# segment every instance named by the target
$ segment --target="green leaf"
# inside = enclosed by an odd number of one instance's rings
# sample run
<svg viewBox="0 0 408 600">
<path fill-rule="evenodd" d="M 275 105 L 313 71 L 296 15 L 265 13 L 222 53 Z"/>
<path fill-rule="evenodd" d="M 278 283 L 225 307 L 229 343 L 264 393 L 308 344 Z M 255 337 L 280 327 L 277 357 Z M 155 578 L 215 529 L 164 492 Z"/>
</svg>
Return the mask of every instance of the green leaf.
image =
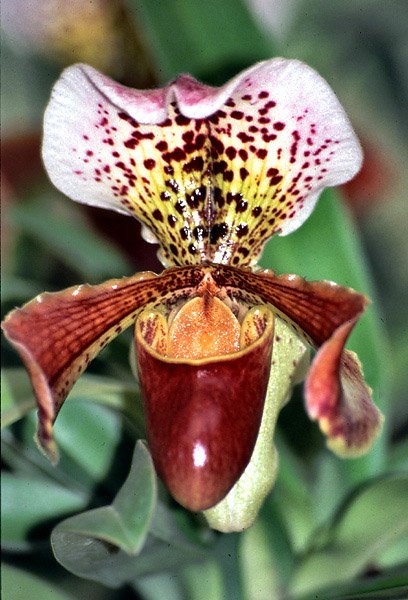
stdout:
<svg viewBox="0 0 408 600">
<path fill-rule="evenodd" d="M 185 600 L 185 594 L 181 583 L 174 573 L 162 573 L 140 578 L 134 586 L 136 590 L 141 594 L 144 600 L 163 600 L 164 598 L 167 600 Z M 189 600 L 196 600 L 193 598 L 189 598 Z M 208 600 L 212 600 L 209 597 Z"/>
<path fill-rule="evenodd" d="M 4 600 L 27 600 L 28 597 L 31 600 L 75 600 L 75 596 L 58 588 L 58 586 L 54 583 L 51 585 L 49 581 L 44 580 L 28 572 L 8 564 L 2 564 L 1 570 L 2 582 L 2 593 Z"/>
<path fill-rule="evenodd" d="M 115 247 L 105 239 L 93 232 L 86 224 L 83 211 L 70 202 L 66 202 L 57 194 L 48 196 L 44 194 L 40 197 L 36 197 L 29 201 L 17 203 L 10 208 L 10 224 L 41 243 L 47 246 L 48 250 L 65 264 L 79 274 L 89 283 L 98 282 L 108 277 L 118 277 L 131 274 L 131 268 L 127 261 Z"/>
<path fill-rule="evenodd" d="M 265 523 L 259 519 L 252 526 L 241 534 L 240 559 L 242 576 L 245 593 L 245 598 L 279 598 L 279 594 L 284 576 L 279 570 L 279 559 L 276 561 L 276 545 L 272 543 L 266 531 Z M 285 547 L 282 552 L 285 553 Z"/>
<path fill-rule="evenodd" d="M 128 478 L 111 506 L 89 511 L 60 523 L 53 531 L 51 540 L 56 559 L 67 569 L 78 576 L 97 581 L 109 587 L 116 588 L 127 582 L 137 586 L 139 578 L 176 569 L 190 563 L 207 557 L 207 551 L 186 539 L 180 531 L 171 512 L 158 502 L 153 517 L 152 513 L 156 500 L 156 494 L 153 464 L 145 447 L 139 442 L 135 450 L 134 462 Z"/>
<path fill-rule="evenodd" d="M 2 303 L 14 302 L 19 303 L 26 302 L 28 298 L 33 297 L 39 294 L 43 291 L 42 287 L 39 282 L 32 281 L 27 279 L 7 275 L 2 277 L 1 286 L 2 286 L 1 295 Z"/>
<path fill-rule="evenodd" d="M 404 437 L 401 441 L 397 442 L 390 447 L 387 459 L 387 465 L 388 471 L 392 472 L 399 471 L 405 471 L 408 464 L 408 439 Z"/>
<path fill-rule="evenodd" d="M 245 3 L 240 0 L 208 0 L 204 3 L 187 0 L 172 0 L 170 11 L 167 0 L 128 0 L 128 4 L 134 15 L 137 28 L 141 26 L 147 31 L 151 49 L 159 66 L 159 74 L 162 80 L 171 79 L 181 72 L 190 72 L 197 75 L 214 77 L 216 71 L 222 69 L 227 72 L 226 78 L 233 75 L 243 67 L 264 58 L 268 58 L 275 53 L 275 48 L 269 37 L 257 28 Z"/>
<path fill-rule="evenodd" d="M 3 457 L 8 466 L 20 474 L 30 477 L 34 473 L 37 478 L 48 478 L 78 491 L 85 491 L 93 488 L 97 485 L 99 490 L 117 489 L 117 467 L 123 464 L 122 471 L 127 468 L 128 456 L 115 466 L 122 448 L 126 453 L 126 445 L 132 444 L 137 433 L 143 433 L 143 416 L 139 397 L 135 385 L 95 376 L 84 376 L 74 388 L 64 405 L 55 424 L 55 437 L 60 449 L 61 459 L 56 469 L 38 450 L 33 438 L 37 425 L 37 417 L 35 412 L 31 410 L 24 420 L 21 427 L 15 430 L 15 435 L 9 430 L 4 430 L 2 438 L 2 446 Z M 4 372 L 7 377 L 6 384 L 10 381 L 15 392 L 11 395 L 4 385 L 3 401 L 4 418 L 7 423 L 15 420 L 33 406 L 34 402 L 27 376 L 23 369 L 11 369 Z M 128 414 L 127 421 L 118 410 Z M 14 406 L 10 399 L 15 401 Z"/>
<path fill-rule="evenodd" d="M 28 375 L 25 369 L 20 368 L 14 369 L 1 369 L 1 387 L 2 391 L 1 412 L 1 428 L 6 427 L 17 421 L 29 412 L 35 407 L 35 401 Z"/>
<path fill-rule="evenodd" d="M 140 440 L 136 445 L 131 468 L 128 477 L 111 505 L 94 509 L 67 519 L 58 525 L 52 532 L 51 540 L 54 553 L 58 561 L 67 569 L 80 576 L 103 581 L 105 574 L 116 561 L 121 552 L 133 556 L 139 553 L 145 542 L 155 508 L 157 491 L 154 468 L 149 453 Z"/>
<path fill-rule="evenodd" d="M 43 480 L 15 475 L 8 472 L 3 472 L 1 485 L 2 493 L 2 547 L 11 550 L 26 550 L 30 548 L 31 538 L 35 533 L 36 528 L 56 518 L 60 518 L 68 514 L 85 508 L 89 500 L 89 495 L 68 489 L 49 480 Z"/>
<path fill-rule="evenodd" d="M 239 533 L 232 533 L 228 535 L 221 535 L 218 539 L 213 552 L 216 560 L 222 571 L 224 590 L 224 598 L 227 600 L 244 600 L 244 592 L 242 572 L 240 568 L 239 554 L 241 537 Z"/>
<path fill-rule="evenodd" d="M 408 359 L 408 323 L 392 336 L 392 352 L 391 356 L 393 371 L 393 383 L 392 404 L 391 408 L 392 414 L 392 423 L 393 427 L 398 433 L 402 423 L 408 421 L 408 404 L 406 401 L 406 391 L 408 387 L 408 373 L 407 369 Z"/>
<path fill-rule="evenodd" d="M 335 521 L 328 529 L 325 536 L 321 538 L 321 532 L 317 531 L 315 536 L 317 545 L 314 549 L 312 537 L 310 551 L 303 556 L 295 572 L 291 585 L 292 592 L 297 593 L 309 592 L 347 581 L 353 578 L 380 555 L 388 547 L 408 534 L 408 514 L 407 509 L 408 475 L 397 475 L 377 480 L 366 486 L 351 498 L 338 515 Z M 324 540 L 319 542 L 319 537 Z"/>
<path fill-rule="evenodd" d="M 76 383 L 69 396 L 69 401 L 91 401 L 121 412 L 128 416 L 132 423 L 136 428 L 139 433 L 144 432 L 144 417 L 139 385 L 133 380 L 126 381 L 90 374 L 84 374 Z"/>
<path fill-rule="evenodd" d="M 330 520 L 335 513 L 340 502 L 345 498 L 349 491 L 346 478 L 342 469 L 342 462 L 331 451 L 324 451 L 318 455 L 316 465 L 316 473 L 313 479 L 312 496 L 312 509 L 315 515 L 315 521 L 317 526 L 322 525 Z"/>
<path fill-rule="evenodd" d="M 378 558 L 378 563 L 381 568 L 388 568 L 400 565 L 404 563 L 408 566 L 408 536 L 399 539 L 393 544 L 385 549 L 385 550 Z M 407 571 L 407 580 L 408 578 L 408 569 Z"/>
<path fill-rule="evenodd" d="M 219 566 L 215 560 L 189 565 L 183 570 L 183 580 L 188 591 L 188 596 L 189 600 L 225 600 L 225 591 L 221 577 L 221 572 Z M 162 596 L 157 600 L 161 600 Z"/>
<path fill-rule="evenodd" d="M 2 80 L 1 93 L 2 115 L 2 134 L 8 138 L 14 135 L 34 131 L 39 127 L 42 120 L 44 107 L 48 101 L 50 87 L 58 74 L 58 69 L 49 63 L 46 68 L 39 68 L 39 63 L 33 53 L 22 49 L 21 44 L 22 40 L 20 36 L 12 35 L 8 40 L 6 35 L 2 35 L 1 57 L 2 61 Z"/>
<path fill-rule="evenodd" d="M 140 397 L 140 389 L 135 381 L 121 381 L 111 378 L 90 374 L 84 374 L 76 383 L 69 395 L 68 402 L 78 401 L 87 402 L 94 402 L 122 412 L 127 415 L 138 430 L 143 430 L 143 410 Z M 36 404 L 30 381 L 27 372 L 24 368 L 6 368 L 1 370 L 2 401 L 1 406 L 1 428 L 6 427 L 17 421 L 34 409 Z"/>
<path fill-rule="evenodd" d="M 175 540 L 164 541 L 157 538 L 153 535 L 149 535 L 142 552 L 132 563 L 127 565 L 125 562 L 121 562 L 121 568 L 126 577 L 123 581 L 132 581 L 136 587 L 140 577 L 159 573 L 176 571 L 191 563 L 200 562 L 209 558 L 203 550 L 187 541 L 181 539 L 180 534 L 178 536 Z"/>
<path fill-rule="evenodd" d="M 75 477 L 84 484 L 92 487 L 97 482 L 101 482 L 105 479 L 111 468 L 123 435 L 123 419 L 119 413 L 97 403 L 71 399 L 67 399 L 54 426 L 55 438 L 61 451 L 60 469 L 68 473 L 75 473 Z M 32 434 L 32 428 L 26 435 L 31 438 Z"/>
<path fill-rule="evenodd" d="M 106 488 L 110 484 L 116 488 L 117 484 L 112 477 L 119 469 L 115 466 L 120 448 L 126 444 L 133 443 L 131 438 L 124 429 L 124 422 L 121 414 L 95 402 L 87 402 L 75 397 L 66 401 L 55 424 L 55 435 L 60 451 L 60 460 L 56 468 L 40 452 L 33 439 L 37 426 L 37 416 L 33 410 L 23 420 L 21 427 L 12 432 L 9 428 L 2 431 L 2 452 L 5 463 L 19 475 L 29 477 L 34 474 L 38 478 L 54 481 L 80 492 L 86 492 L 102 485 Z M 125 456 L 125 470 L 127 461 Z"/>
<path fill-rule="evenodd" d="M 91 486 L 82 485 L 75 472 L 75 476 L 72 471 L 68 473 L 63 471 L 59 465 L 56 469 L 50 462 L 38 449 L 32 438 L 28 442 L 22 441 L 8 429 L 4 429 L 1 435 L 1 449 L 3 462 L 15 475 L 23 479 L 35 479 L 59 485 L 72 491 L 80 494 L 89 495 Z"/>
<path fill-rule="evenodd" d="M 376 576 L 370 575 L 341 585 L 337 585 L 333 588 L 326 589 L 318 596 L 325 600 L 405 600 L 408 596 L 408 563 L 396 568 L 387 570 Z M 314 592 L 311 594 L 302 595 L 292 600 L 316 600 L 317 594 Z"/>
<path fill-rule="evenodd" d="M 272 492 L 273 502 L 275 508 L 286 529 L 290 545 L 296 553 L 304 549 L 308 540 L 316 525 L 313 508 L 313 497 L 301 465 L 278 431 L 277 440 L 277 445 L 279 449 L 279 468 L 277 482 Z"/>
<path fill-rule="evenodd" d="M 208 558 L 208 550 L 201 545 L 194 543 L 187 539 L 180 530 L 174 515 L 163 503 L 159 502 L 157 505 L 155 514 L 153 518 L 150 533 L 142 553 L 139 557 L 137 563 L 134 567 L 134 576 L 136 579 L 141 576 L 168 571 L 180 568 L 188 564 Z"/>
<path fill-rule="evenodd" d="M 149 452 L 143 442 L 138 441 L 136 447 L 129 476 L 125 483 L 119 491 L 112 505 L 118 516 L 123 527 L 125 536 L 121 544 L 116 544 L 130 554 L 136 554 L 140 552 L 150 527 L 157 501 L 157 486 L 154 466 Z"/>
</svg>

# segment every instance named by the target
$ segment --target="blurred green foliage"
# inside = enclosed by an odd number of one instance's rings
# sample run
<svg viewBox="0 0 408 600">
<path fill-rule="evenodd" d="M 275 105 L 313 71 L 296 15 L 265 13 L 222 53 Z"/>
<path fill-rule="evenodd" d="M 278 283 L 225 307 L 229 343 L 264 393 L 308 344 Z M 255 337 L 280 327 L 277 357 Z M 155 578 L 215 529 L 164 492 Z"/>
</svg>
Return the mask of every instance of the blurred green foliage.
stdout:
<svg viewBox="0 0 408 600">
<path fill-rule="evenodd" d="M 259 2 L 258 18 L 250 0 L 211 0 L 205 3 L 186 0 L 127 0 L 128 18 L 144 40 L 134 61 L 152 64 L 156 83 L 161 83 L 181 72 L 190 72 L 210 84 L 219 84 L 253 62 L 279 54 L 308 61 L 329 79 L 368 145 L 379 143 L 381 168 L 392 166 L 388 189 L 378 186 L 362 209 L 358 198 L 366 192 L 364 186 L 349 196 L 352 215 L 339 194 L 327 190 L 309 221 L 291 236 L 270 241 L 261 263 L 280 272 L 293 272 L 312 279 L 330 279 L 367 293 L 374 301 L 349 343 L 360 354 L 368 382 L 387 419 L 383 436 L 368 457 L 343 462 L 324 449 L 316 427 L 303 417 L 299 388 L 279 420 L 278 444 L 281 460 L 277 484 L 265 503 L 254 527 L 241 534 L 220 535 L 208 529 L 200 516 L 189 514 L 173 502 L 155 477 L 148 453 L 139 440 L 144 437 L 143 413 L 137 384 L 129 367 L 129 333 L 107 347 L 75 386 L 54 427 L 62 458 L 56 469 L 38 452 L 32 439 L 35 427 L 34 402 L 27 377 L 11 347 L 3 345 L 2 403 L 3 501 L 3 592 L 5 600 L 24 598 L 47 600 L 71 599 L 216 600 L 402 599 L 408 597 L 408 505 L 407 373 L 408 323 L 404 298 L 408 296 L 406 219 L 405 172 L 407 121 L 403 109 L 408 103 L 408 56 L 401 43 L 408 18 L 406 2 L 291 2 L 284 21 L 273 21 L 274 2 Z M 89 214 L 60 196 L 44 178 L 39 159 L 39 141 L 31 151 L 27 133 L 40 136 L 41 118 L 51 85 L 60 71 L 51 46 L 45 57 L 21 47 L 6 28 L 3 54 L 4 186 L 3 313 L 45 289 L 53 290 L 86 281 L 91 283 L 131 273 L 134 263 L 143 267 L 147 259 L 135 241 L 134 257 L 128 258 L 89 221 Z M 122 82 L 135 81 L 132 71 Z"/>
</svg>

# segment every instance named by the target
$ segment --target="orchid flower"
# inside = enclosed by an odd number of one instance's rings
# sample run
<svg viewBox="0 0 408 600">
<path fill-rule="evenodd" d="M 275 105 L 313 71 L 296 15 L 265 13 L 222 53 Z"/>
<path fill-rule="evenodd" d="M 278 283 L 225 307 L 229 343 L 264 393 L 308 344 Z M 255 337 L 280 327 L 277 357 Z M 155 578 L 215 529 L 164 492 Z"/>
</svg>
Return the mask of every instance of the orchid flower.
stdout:
<svg viewBox="0 0 408 600">
<path fill-rule="evenodd" d="M 145 272 L 93 286 L 83 285 L 55 293 L 45 293 L 8 315 L 3 325 L 7 337 L 17 349 L 30 375 L 37 400 L 39 418 L 38 443 L 53 462 L 58 457 L 51 427 L 73 384 L 96 355 L 126 327 L 135 324 L 134 345 L 144 403 L 148 443 L 157 472 L 174 498 L 187 509 L 204 512 L 211 526 L 224 531 L 244 529 L 253 521 L 262 501 L 273 485 L 278 461 L 272 438 L 278 412 L 290 396 L 293 385 L 305 379 L 306 411 L 326 435 L 328 446 L 342 457 L 357 457 L 368 450 L 380 430 L 382 415 L 373 403 L 356 354 L 345 349 L 346 340 L 369 301 L 360 293 L 327 281 L 308 282 L 296 275 L 279 275 L 255 266 L 265 243 L 273 234 L 286 235 L 299 228 L 312 211 L 323 188 L 346 182 L 356 174 L 363 162 L 359 143 L 343 110 L 331 88 L 315 71 L 298 61 L 278 58 L 260 63 L 244 71 L 220 88 L 206 86 L 185 74 L 160 89 L 139 91 L 121 86 L 89 66 L 77 65 L 67 68 L 55 86 L 45 116 L 43 158 L 50 177 L 55 186 L 75 201 L 110 209 L 135 217 L 142 222 L 146 239 L 159 245 L 159 257 L 166 268 L 160 275 Z M 310 366 L 309 346 L 317 351 Z"/>
</svg>

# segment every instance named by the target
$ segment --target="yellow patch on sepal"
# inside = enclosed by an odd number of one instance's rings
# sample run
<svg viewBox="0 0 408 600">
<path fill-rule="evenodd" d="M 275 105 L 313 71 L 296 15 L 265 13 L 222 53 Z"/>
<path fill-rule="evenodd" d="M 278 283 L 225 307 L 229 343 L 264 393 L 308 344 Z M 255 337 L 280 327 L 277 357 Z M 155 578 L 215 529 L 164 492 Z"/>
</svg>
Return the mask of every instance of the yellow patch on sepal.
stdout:
<svg viewBox="0 0 408 600">
<path fill-rule="evenodd" d="M 341 458 L 350 459 L 358 458 L 366 454 L 371 448 L 374 441 L 380 433 L 384 422 L 384 417 L 381 413 L 379 417 L 379 422 L 376 428 L 372 432 L 371 437 L 362 444 L 358 446 L 349 446 L 343 436 L 339 436 L 328 438 L 326 444 L 329 449 Z M 320 423 L 320 429 L 326 434 L 328 428 Z"/>
<path fill-rule="evenodd" d="M 265 306 L 255 306 L 248 311 L 241 325 L 240 344 L 240 348 L 243 349 L 249 346 L 257 340 L 262 334 L 270 317 L 271 311 Z"/>
</svg>

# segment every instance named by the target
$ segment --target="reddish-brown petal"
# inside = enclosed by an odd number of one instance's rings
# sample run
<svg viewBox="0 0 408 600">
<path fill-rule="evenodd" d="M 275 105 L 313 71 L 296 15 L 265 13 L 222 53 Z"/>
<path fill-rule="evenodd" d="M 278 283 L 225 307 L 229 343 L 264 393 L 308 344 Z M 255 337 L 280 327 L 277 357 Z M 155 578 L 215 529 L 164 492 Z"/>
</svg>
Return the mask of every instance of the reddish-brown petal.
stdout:
<svg viewBox="0 0 408 600">
<path fill-rule="evenodd" d="M 139 318 L 136 324 L 135 336 L 140 380 L 144 396 L 147 430 L 149 446 L 158 473 L 176 500 L 188 509 L 195 511 L 203 510 L 215 505 L 225 496 L 238 479 L 249 462 L 256 440 L 261 420 L 270 369 L 273 335 L 273 316 L 270 310 L 263 334 L 255 343 L 241 351 L 226 355 L 196 360 L 179 359 L 162 356 L 150 348 L 143 338 Z"/>
<path fill-rule="evenodd" d="M 272 305 L 277 313 L 284 319 L 292 324 L 296 330 L 314 346 L 318 347 L 328 339 L 339 326 L 361 314 L 368 302 L 366 297 L 351 289 L 340 286 L 332 282 L 324 281 L 315 281 L 309 282 L 296 275 L 276 275 L 271 271 L 262 270 L 257 272 L 220 265 L 214 265 L 213 278 L 217 285 L 225 287 L 236 297 L 256 303 L 266 302 Z"/>
<path fill-rule="evenodd" d="M 227 286 L 238 297 L 271 303 L 282 317 L 292 323 L 296 330 L 314 346 L 320 348 L 313 362 L 306 388 L 307 407 L 311 417 L 319 420 L 320 427 L 328 436 L 328 446 L 341 456 L 359 456 L 367 451 L 380 431 L 382 416 L 372 401 L 370 390 L 365 383 L 359 362 L 355 354 L 343 349 L 348 335 L 367 304 L 367 298 L 353 290 L 326 281 L 308 282 L 298 276 L 290 275 L 275 276 L 272 272 L 262 271 L 255 273 L 244 270 L 234 270 L 230 267 L 219 267 L 213 279 L 218 286 Z"/>
<path fill-rule="evenodd" d="M 62 292 L 42 294 L 21 308 L 11 312 L 1 324 L 6 336 L 19 353 L 30 375 L 39 410 L 38 442 L 53 462 L 57 461 L 57 452 L 52 436 L 52 425 L 64 400 L 75 382 L 93 358 L 99 353 L 101 349 L 124 329 L 133 323 L 140 308 L 146 305 L 155 305 L 184 295 L 188 296 L 204 276 L 200 266 L 182 269 L 171 269 L 158 276 L 153 273 L 142 273 L 129 278 L 111 280 L 95 287 L 86 285 L 70 288 Z"/>
<path fill-rule="evenodd" d="M 359 456 L 367 451 L 378 434 L 383 420 L 380 412 L 373 403 L 371 399 L 371 391 L 364 381 L 360 363 L 355 353 L 343 349 L 349 335 L 356 322 L 355 318 L 339 327 L 328 341 L 324 343 L 317 353 L 309 372 L 305 386 L 306 407 L 311 418 L 318 421 L 321 429 L 328 437 L 327 444 L 333 451 L 342 456 L 351 458 Z"/>
</svg>

